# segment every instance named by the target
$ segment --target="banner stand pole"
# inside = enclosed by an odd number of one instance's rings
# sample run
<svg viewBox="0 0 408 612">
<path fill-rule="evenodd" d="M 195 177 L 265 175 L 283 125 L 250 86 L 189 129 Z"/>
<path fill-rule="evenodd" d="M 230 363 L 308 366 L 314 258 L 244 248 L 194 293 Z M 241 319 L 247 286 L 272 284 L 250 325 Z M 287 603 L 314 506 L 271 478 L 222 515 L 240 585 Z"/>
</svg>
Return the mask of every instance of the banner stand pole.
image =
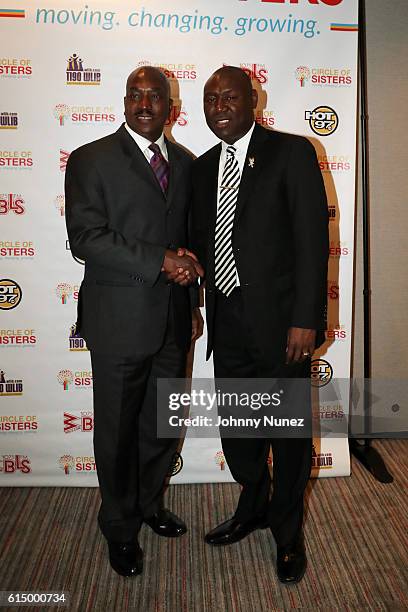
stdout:
<svg viewBox="0 0 408 612">
<path fill-rule="evenodd" d="M 359 77 L 361 124 L 361 147 L 363 218 L 363 257 L 364 279 L 363 289 L 364 321 L 364 332 L 363 336 L 364 350 L 364 382 L 363 387 L 365 432 L 369 433 L 370 429 L 371 367 L 371 294 L 370 271 L 369 210 L 369 181 L 368 144 L 367 85 L 366 36 L 365 0 L 359 0 L 359 30 L 358 39 Z M 352 437 L 349 441 L 351 452 L 378 481 L 384 483 L 393 483 L 393 477 L 388 471 L 382 458 L 378 451 L 371 446 L 371 439 L 365 438 L 362 443 Z"/>
</svg>

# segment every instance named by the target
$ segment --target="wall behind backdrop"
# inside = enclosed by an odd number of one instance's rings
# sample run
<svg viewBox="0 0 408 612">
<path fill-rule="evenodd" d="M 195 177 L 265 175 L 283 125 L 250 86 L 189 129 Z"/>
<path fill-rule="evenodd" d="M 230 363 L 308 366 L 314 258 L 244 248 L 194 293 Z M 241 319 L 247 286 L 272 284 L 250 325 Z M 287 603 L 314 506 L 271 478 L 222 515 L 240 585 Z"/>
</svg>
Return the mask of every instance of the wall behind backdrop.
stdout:
<svg viewBox="0 0 408 612">
<path fill-rule="evenodd" d="M 86 343 L 71 329 L 76 317 L 76 302 L 84 266 L 71 257 L 65 227 L 63 186 L 66 163 L 72 149 L 116 130 L 123 120 L 123 99 L 126 76 L 137 66 L 147 64 L 162 66 L 170 79 L 175 107 L 165 133 L 198 156 L 217 142 L 205 124 L 201 102 L 203 85 L 211 73 L 223 64 L 237 65 L 248 71 L 260 97 L 255 119 L 265 127 L 305 135 L 315 147 L 326 186 L 330 215 L 330 257 L 328 281 L 328 340 L 314 360 L 312 370 L 313 385 L 322 388 L 330 377 L 348 378 L 350 374 L 354 225 L 357 59 L 357 0 L 302 0 L 298 2 L 262 0 L 234 0 L 216 2 L 177 0 L 172 7 L 162 0 L 109 2 L 89 0 L 87 4 L 74 0 L 68 5 L 47 0 L 39 3 L 8 2 L 10 8 L 0 10 L 0 24 L 2 28 L 0 128 L 0 484 L 6 486 L 91 486 L 97 484 L 92 446 L 92 375 Z M 173 482 L 231 481 L 218 439 L 198 439 L 190 429 L 182 451 L 175 459 Z M 350 473 L 347 439 L 314 440 L 313 475 L 332 476 Z M 347 401 L 327 398 L 314 406 L 323 430 L 326 422 L 341 419 L 348 409 Z M 212 377 L 212 365 L 204 360 L 205 337 L 195 347 L 193 377 Z"/>
</svg>

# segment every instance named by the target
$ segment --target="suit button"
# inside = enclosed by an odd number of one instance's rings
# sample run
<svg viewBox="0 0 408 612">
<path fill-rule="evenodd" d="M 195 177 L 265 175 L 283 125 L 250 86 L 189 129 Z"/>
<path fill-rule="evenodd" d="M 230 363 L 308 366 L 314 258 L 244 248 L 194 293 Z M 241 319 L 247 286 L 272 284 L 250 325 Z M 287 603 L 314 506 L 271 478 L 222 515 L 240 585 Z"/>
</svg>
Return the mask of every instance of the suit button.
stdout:
<svg viewBox="0 0 408 612">
<path fill-rule="evenodd" d="M 168 215 L 172 214 L 172 210 L 171 209 L 167 209 L 166 214 Z"/>
<path fill-rule="evenodd" d="M 173 250 L 177 249 L 176 248 L 176 245 L 173 243 L 169 243 L 168 247 L 166 248 Z"/>
</svg>

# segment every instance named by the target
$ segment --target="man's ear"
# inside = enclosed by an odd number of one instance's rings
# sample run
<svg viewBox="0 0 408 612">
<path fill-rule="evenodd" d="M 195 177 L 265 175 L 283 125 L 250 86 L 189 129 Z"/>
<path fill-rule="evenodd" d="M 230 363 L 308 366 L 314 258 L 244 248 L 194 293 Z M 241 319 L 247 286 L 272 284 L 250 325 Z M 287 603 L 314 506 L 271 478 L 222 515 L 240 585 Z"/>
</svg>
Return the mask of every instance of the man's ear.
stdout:
<svg viewBox="0 0 408 612">
<path fill-rule="evenodd" d="M 252 89 L 252 107 L 255 109 L 257 105 L 258 101 L 258 94 L 256 90 L 254 89 Z"/>
<path fill-rule="evenodd" d="M 169 98 L 169 115 L 171 111 L 173 106 L 173 99 L 171 98 Z"/>
</svg>

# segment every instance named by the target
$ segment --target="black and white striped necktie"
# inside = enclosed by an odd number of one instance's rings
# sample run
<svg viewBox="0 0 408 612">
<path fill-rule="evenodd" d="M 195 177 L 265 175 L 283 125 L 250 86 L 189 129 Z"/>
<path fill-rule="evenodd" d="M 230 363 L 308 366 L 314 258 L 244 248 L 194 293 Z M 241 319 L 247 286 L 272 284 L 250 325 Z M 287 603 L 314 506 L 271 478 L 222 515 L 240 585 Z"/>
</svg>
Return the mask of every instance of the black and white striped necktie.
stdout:
<svg viewBox="0 0 408 612">
<path fill-rule="evenodd" d="M 234 219 L 240 181 L 240 174 L 238 162 L 235 157 L 236 149 L 233 145 L 229 145 L 226 150 L 227 157 L 224 168 L 220 189 L 215 231 L 215 286 L 228 297 L 237 284 L 237 274 L 235 261 L 232 246 L 232 235 Z"/>
</svg>

